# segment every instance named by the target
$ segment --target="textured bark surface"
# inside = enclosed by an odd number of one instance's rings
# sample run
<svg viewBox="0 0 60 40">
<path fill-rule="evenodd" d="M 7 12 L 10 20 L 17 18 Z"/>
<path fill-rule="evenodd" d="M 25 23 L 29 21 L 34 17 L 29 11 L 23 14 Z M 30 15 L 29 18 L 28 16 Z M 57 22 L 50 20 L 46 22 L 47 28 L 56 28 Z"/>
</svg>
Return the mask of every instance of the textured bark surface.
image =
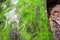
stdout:
<svg viewBox="0 0 60 40">
<path fill-rule="evenodd" d="M 21 40 L 20 34 L 19 31 L 15 30 L 11 30 L 10 33 L 11 39 L 14 40 Z"/>
<path fill-rule="evenodd" d="M 47 4 L 47 11 L 50 24 L 51 28 L 51 29 L 53 32 L 53 33 L 55 40 L 60 40 L 60 0 L 46 0 Z"/>
<path fill-rule="evenodd" d="M 54 6 L 50 12 L 50 16 L 49 19 L 51 27 L 51 29 L 54 33 L 54 36 L 55 40 L 60 40 L 60 5 L 56 5 L 55 8 Z"/>
</svg>

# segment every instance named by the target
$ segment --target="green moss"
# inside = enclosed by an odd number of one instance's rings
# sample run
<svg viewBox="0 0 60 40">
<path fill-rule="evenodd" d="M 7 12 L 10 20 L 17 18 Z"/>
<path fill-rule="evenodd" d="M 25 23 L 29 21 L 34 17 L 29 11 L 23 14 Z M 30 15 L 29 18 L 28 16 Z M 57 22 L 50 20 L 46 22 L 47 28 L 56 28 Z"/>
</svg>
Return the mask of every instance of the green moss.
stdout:
<svg viewBox="0 0 60 40">
<path fill-rule="evenodd" d="M 9 5 L 7 9 L 6 7 L 6 10 L 2 10 L 1 15 L 0 13 L 0 17 L 1 21 L 3 19 L 6 21 L 3 21 L 2 25 L 1 23 L 2 27 L 1 25 L 2 28 L 0 30 L 0 40 L 11 40 L 9 32 L 11 29 L 11 25 L 10 23 L 6 29 L 4 29 L 6 22 L 7 19 L 4 17 L 4 13 L 9 11 L 12 7 L 12 5 L 17 8 L 16 13 L 19 15 L 20 19 L 19 28 L 20 34 L 22 38 L 22 40 L 54 40 L 53 36 L 52 35 L 52 31 L 51 33 L 50 27 L 46 13 L 46 8 L 45 4 L 47 4 L 43 1 L 45 0 L 24 0 L 26 1 L 22 0 L 23 1 L 19 0 L 19 2 L 15 5 L 14 5 L 10 3 L 10 7 Z M 9 0 L 6 1 L 7 3 L 8 1 Z M 22 9 L 21 10 L 21 11 L 18 10 Z M 1 3 L 0 5 L 2 5 Z M 11 1 L 9 1 L 9 2 L 10 2 Z M 3 8 L 2 7 L 2 9 L 3 9 Z M 20 16 L 21 16 L 21 17 L 20 18 Z M 29 29 L 28 30 L 28 28 L 29 28 Z"/>
</svg>

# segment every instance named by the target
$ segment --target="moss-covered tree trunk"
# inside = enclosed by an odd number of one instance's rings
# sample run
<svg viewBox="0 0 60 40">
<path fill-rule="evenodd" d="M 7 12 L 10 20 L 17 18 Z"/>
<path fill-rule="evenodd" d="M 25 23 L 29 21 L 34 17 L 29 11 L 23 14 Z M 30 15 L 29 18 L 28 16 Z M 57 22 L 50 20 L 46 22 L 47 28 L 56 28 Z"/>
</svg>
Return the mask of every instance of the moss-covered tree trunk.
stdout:
<svg viewBox="0 0 60 40">
<path fill-rule="evenodd" d="M 18 0 L 18 3 L 16 4 L 12 4 L 11 0 L 5 0 L 7 1 L 0 2 L 0 40 L 11 40 L 10 35 L 10 31 L 12 28 L 12 23 L 8 24 L 5 23 L 8 22 L 8 21 L 4 15 L 4 14 L 8 12 L 13 8 L 11 7 L 16 7 L 16 11 L 15 11 L 19 18 L 19 22 L 18 29 L 20 33 L 20 36 L 22 40 L 55 40 L 52 38 L 54 38 L 50 29 L 50 27 L 46 13 L 46 4 L 44 0 Z M 4 29 L 4 28 L 7 24 L 7 28 Z M 5 4 L 6 6 L 7 7 L 4 6 Z"/>
</svg>

